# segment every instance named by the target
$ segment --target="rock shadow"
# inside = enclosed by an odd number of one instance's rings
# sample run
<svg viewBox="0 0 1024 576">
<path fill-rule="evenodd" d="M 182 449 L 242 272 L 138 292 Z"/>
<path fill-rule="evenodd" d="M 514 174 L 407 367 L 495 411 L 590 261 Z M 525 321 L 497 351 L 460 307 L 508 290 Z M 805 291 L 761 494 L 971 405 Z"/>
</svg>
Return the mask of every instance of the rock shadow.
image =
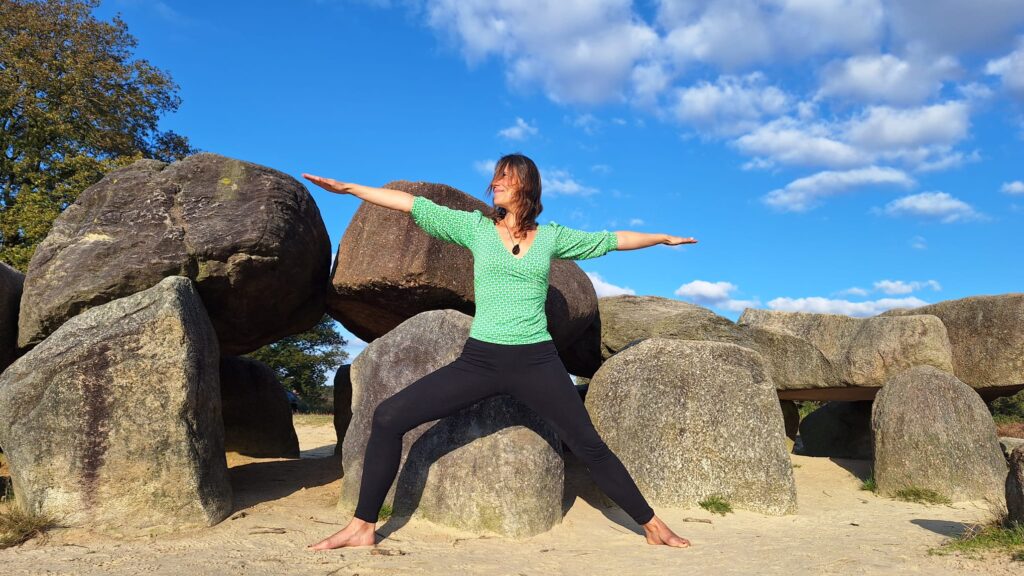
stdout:
<svg viewBox="0 0 1024 576">
<path fill-rule="evenodd" d="M 935 519 L 912 519 L 911 523 L 935 533 L 948 537 L 953 538 L 959 537 L 969 530 L 975 528 L 977 524 Z"/>
<path fill-rule="evenodd" d="M 332 445 L 309 455 L 309 451 L 303 452 L 303 457 L 299 459 L 255 461 L 240 464 L 229 468 L 228 472 L 233 494 L 233 513 L 262 503 L 282 499 L 302 489 L 323 486 L 342 478 L 341 456 L 333 454 L 334 447 Z"/>
</svg>

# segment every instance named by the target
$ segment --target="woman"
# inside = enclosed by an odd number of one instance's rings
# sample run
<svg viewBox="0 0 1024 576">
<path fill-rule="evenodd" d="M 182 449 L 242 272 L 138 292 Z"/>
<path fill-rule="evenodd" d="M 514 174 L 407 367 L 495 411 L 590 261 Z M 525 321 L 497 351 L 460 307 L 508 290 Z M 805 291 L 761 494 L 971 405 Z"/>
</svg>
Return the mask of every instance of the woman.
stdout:
<svg viewBox="0 0 1024 576">
<path fill-rule="evenodd" d="M 331 192 L 354 195 L 374 204 L 411 213 L 414 222 L 432 236 L 470 248 L 474 256 L 474 284 L 476 313 L 463 351 L 455 361 L 427 375 L 380 403 L 375 410 L 365 455 L 358 503 L 353 518 L 345 528 L 311 547 L 315 550 L 376 544 L 375 529 L 379 511 L 399 468 L 403 433 L 425 422 L 439 419 L 496 394 L 510 394 L 539 414 L 587 467 L 596 484 L 645 530 L 647 543 L 686 547 L 691 544 L 671 531 L 646 502 L 622 463 L 599 437 L 547 331 L 545 307 L 551 258 L 580 260 L 601 256 L 613 249 L 626 250 L 661 244 L 674 245 L 697 242 L 691 238 L 626 231 L 589 233 L 550 223 L 539 227 L 535 220 L 542 210 L 540 174 L 534 162 L 521 154 L 510 154 L 498 160 L 488 192 L 493 194 L 495 210 L 489 214 L 451 209 L 403 191 L 374 188 L 303 174 L 306 179 Z"/>
</svg>

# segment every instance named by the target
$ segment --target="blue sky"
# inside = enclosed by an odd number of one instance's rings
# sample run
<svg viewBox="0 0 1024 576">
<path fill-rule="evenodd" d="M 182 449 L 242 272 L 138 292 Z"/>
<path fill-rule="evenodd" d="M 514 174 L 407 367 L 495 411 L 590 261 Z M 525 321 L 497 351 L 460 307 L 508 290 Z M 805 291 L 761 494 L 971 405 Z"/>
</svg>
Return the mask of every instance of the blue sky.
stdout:
<svg viewBox="0 0 1024 576">
<path fill-rule="evenodd" d="M 976 295 L 1022 291 L 1020 224 L 1024 221 L 1024 1 L 907 0 L 646 1 L 312 0 L 233 2 L 106 0 L 95 13 L 106 20 L 119 13 L 139 43 L 134 53 L 170 73 L 180 87 L 181 107 L 160 124 L 187 136 L 200 149 L 273 167 L 297 177 L 304 171 L 374 186 L 398 179 L 446 183 L 484 200 L 490 164 L 504 153 L 520 151 L 538 162 L 544 182 L 542 222 L 553 221 L 584 230 L 634 230 L 696 237 L 700 244 L 617 252 L 580 263 L 601 296 L 625 293 L 694 301 L 734 320 L 745 307 L 871 315 L 890 308 Z M 312 188 L 333 244 L 337 245 L 360 201 Z M 353 356 L 364 345 L 345 331 Z"/>
</svg>

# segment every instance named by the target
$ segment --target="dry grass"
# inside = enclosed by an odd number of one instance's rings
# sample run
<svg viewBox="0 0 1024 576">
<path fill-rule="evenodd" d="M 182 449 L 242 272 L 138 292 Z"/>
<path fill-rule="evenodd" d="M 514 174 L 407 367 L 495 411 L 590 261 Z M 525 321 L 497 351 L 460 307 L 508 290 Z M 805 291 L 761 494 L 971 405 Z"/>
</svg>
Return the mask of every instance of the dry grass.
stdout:
<svg viewBox="0 0 1024 576">
<path fill-rule="evenodd" d="M 1010 423 L 997 423 L 997 435 L 1001 437 L 1005 437 L 1024 438 L 1024 423 L 1020 422 L 1014 422 Z"/>
<path fill-rule="evenodd" d="M 944 555 L 953 552 L 963 553 L 970 557 L 981 558 L 984 553 L 1008 553 L 1012 561 L 1024 561 L 1024 524 L 1010 522 L 1004 505 L 987 497 L 986 499 L 992 520 L 986 523 L 969 526 L 959 537 L 943 543 L 940 547 L 929 550 L 930 554 Z"/>
<path fill-rule="evenodd" d="M 36 537 L 45 536 L 46 531 L 56 526 L 55 520 L 47 515 L 28 513 L 12 502 L 0 504 L 0 549 L 16 546 Z"/>
</svg>

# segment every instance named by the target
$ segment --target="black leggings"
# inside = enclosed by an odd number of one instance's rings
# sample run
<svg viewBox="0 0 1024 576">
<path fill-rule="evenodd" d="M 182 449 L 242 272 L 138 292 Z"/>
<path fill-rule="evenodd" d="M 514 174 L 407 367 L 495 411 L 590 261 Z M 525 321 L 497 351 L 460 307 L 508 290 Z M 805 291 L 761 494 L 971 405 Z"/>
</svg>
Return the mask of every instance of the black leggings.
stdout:
<svg viewBox="0 0 1024 576">
<path fill-rule="evenodd" d="M 574 454 L 584 462 L 598 487 L 639 524 L 645 524 L 653 518 L 654 512 L 642 495 L 625 467 L 599 436 L 551 340 L 528 344 L 509 345 L 486 342 L 470 337 L 456 360 L 424 376 L 380 403 L 373 413 L 371 432 L 365 452 L 359 497 L 354 516 L 368 522 L 377 522 L 379 511 L 398 471 L 404 433 L 423 423 L 445 417 L 486 398 L 499 394 L 507 394 L 519 400 L 542 417 Z"/>
</svg>

